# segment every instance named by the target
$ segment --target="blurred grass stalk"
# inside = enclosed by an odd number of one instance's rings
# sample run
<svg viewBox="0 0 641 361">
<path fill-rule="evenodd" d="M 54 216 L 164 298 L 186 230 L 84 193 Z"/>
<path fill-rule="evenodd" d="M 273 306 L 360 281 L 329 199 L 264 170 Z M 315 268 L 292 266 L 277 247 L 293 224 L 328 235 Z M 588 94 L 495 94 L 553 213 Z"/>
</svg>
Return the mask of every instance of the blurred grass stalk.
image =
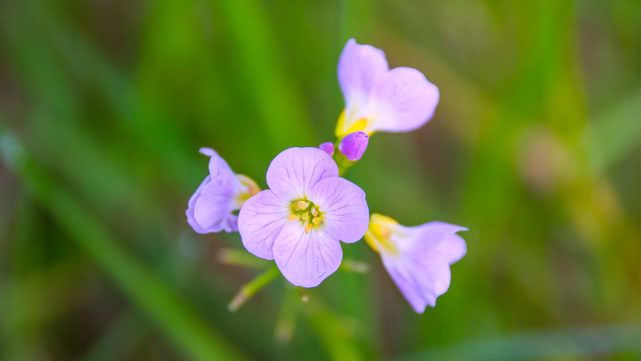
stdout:
<svg viewBox="0 0 641 361">
<path fill-rule="evenodd" d="M 233 48 L 238 54 L 238 59 L 242 65 L 243 71 L 241 76 L 246 90 L 251 94 L 251 98 L 257 105 L 272 145 L 273 150 L 278 151 L 287 146 L 313 144 L 314 139 L 310 125 L 309 118 L 305 112 L 303 99 L 298 94 L 292 81 L 286 74 L 284 67 L 285 63 L 279 55 L 279 49 L 270 25 L 265 15 L 262 2 L 254 0 L 222 0 L 216 2 L 223 15 L 222 17 L 229 31 Z M 296 137 L 293 145 L 292 136 Z"/>
<path fill-rule="evenodd" d="M 121 290 L 157 324 L 165 333 L 191 360 L 237 360 L 243 357 L 234 349 L 213 329 L 201 321 L 187 304 L 150 271 L 127 253 L 91 215 L 71 198 L 68 192 L 54 183 L 22 150 L 20 145 L 12 135 L 0 129 L 0 154 L 8 165 L 12 167 L 30 191 L 49 211 L 81 249 L 85 251 L 105 271 Z"/>
</svg>

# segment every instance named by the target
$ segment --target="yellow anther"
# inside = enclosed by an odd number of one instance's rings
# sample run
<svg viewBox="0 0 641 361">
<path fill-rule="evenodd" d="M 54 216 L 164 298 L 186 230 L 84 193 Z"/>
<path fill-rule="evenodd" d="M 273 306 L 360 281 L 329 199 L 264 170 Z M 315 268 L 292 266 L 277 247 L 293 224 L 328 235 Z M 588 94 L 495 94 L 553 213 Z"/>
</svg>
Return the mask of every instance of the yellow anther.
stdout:
<svg viewBox="0 0 641 361">
<path fill-rule="evenodd" d="M 252 196 L 256 194 L 261 190 L 259 186 L 256 183 L 256 182 L 247 176 L 242 174 L 237 174 L 236 176 L 237 178 L 243 186 L 245 186 L 249 195 Z"/>
<path fill-rule="evenodd" d="M 309 202 L 302 200 L 300 200 L 296 202 L 295 206 L 297 210 L 302 210 L 300 211 L 307 209 L 309 206 Z"/>
<path fill-rule="evenodd" d="M 389 253 L 395 254 L 397 250 L 396 246 L 391 240 L 392 233 L 395 227 L 398 226 L 398 222 L 390 217 L 374 213 L 371 217 L 368 229 L 365 235 L 365 239 L 367 243 L 373 250 L 378 252 L 383 251 Z"/>
<path fill-rule="evenodd" d="M 239 181 L 244 188 L 241 192 L 238 193 L 235 199 L 235 204 L 237 208 L 241 208 L 244 203 L 250 198 L 254 195 L 260 192 L 260 187 L 250 178 L 246 176 L 241 174 L 237 174 L 236 176 Z"/>
<path fill-rule="evenodd" d="M 367 130 L 369 123 L 367 118 L 360 118 L 354 121 L 347 120 L 347 118 L 345 109 L 340 115 L 338 119 L 337 124 L 335 131 L 337 137 L 341 138 L 351 133 L 359 131 L 364 131 L 370 135 L 371 131 Z"/>
<path fill-rule="evenodd" d="M 289 220 L 298 220 L 304 228 L 305 232 L 309 232 L 323 224 L 323 215 L 318 206 L 311 201 L 303 198 L 291 200 L 290 209 Z"/>
</svg>

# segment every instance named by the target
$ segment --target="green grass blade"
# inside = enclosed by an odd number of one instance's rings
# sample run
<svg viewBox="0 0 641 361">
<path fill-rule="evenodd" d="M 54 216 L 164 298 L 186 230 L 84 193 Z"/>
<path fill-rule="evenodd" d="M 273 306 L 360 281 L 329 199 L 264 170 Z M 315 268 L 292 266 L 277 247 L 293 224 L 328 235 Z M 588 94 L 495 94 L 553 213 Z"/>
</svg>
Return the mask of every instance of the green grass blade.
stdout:
<svg viewBox="0 0 641 361">
<path fill-rule="evenodd" d="M 257 107 L 265 126 L 266 134 L 277 151 L 287 146 L 313 144 L 312 131 L 303 104 L 303 98 L 298 95 L 294 84 L 283 67 L 284 62 L 278 55 L 280 49 L 259 1 L 251 0 L 223 0 L 217 2 L 226 26 L 229 30 L 233 51 L 238 54 L 238 60 L 244 70 L 240 76 L 249 95 Z"/>
<path fill-rule="evenodd" d="M 123 249 L 91 214 L 81 207 L 69 194 L 66 190 L 54 184 L 44 172 L 21 152 L 19 144 L 8 135 L 0 135 L 0 154 L 17 169 L 19 175 L 39 202 L 43 204 L 77 244 L 82 249 L 103 269 L 132 302 L 142 309 L 191 360 L 236 360 L 241 358 L 237 351 L 228 345 L 217 332 L 199 318 L 183 299 L 160 279 Z"/>
</svg>

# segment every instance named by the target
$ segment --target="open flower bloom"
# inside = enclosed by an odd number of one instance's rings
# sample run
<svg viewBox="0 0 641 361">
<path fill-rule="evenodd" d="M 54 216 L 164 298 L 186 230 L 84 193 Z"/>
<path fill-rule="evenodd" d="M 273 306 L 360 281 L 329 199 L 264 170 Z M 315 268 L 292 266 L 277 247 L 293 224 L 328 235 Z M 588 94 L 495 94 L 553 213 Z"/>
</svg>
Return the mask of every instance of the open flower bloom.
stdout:
<svg viewBox="0 0 641 361">
<path fill-rule="evenodd" d="M 441 222 L 430 222 L 419 226 L 411 227 L 402 226 L 392 218 L 378 214 L 373 214 L 365 238 L 369 246 L 379 253 L 386 269 L 401 292 L 417 313 L 422 313 L 427 305 L 434 307 L 438 297 L 446 292 L 450 283 L 450 265 L 462 258 L 466 252 L 466 245 L 464 240 L 455 233 L 466 230 L 466 228 Z"/>
<path fill-rule="evenodd" d="M 339 241 L 350 243 L 356 242 L 362 238 L 367 229 L 369 212 L 364 193 L 359 187 L 349 181 L 338 176 L 338 167 L 332 158 L 325 152 L 317 148 L 291 148 L 282 152 L 271 162 L 266 175 L 266 180 L 270 189 L 262 191 L 248 200 L 239 211 L 239 231 L 245 248 L 254 255 L 269 260 L 273 259 L 286 279 L 294 285 L 304 287 L 315 287 L 337 269 L 342 259 L 342 251 Z"/>
<path fill-rule="evenodd" d="M 224 159 L 219 156 L 215 151 L 209 148 L 201 148 L 200 153 L 210 157 L 209 168 L 209 174 L 200 185 L 190 199 L 186 213 L 188 224 L 198 233 L 208 233 L 224 231 L 229 232 L 237 232 L 237 216 L 233 213 L 241 208 L 243 203 L 252 196 L 261 190 L 256 183 L 247 176 L 235 174 Z"/>
<path fill-rule="evenodd" d="M 351 38 L 347 43 L 339 59 L 338 72 L 339 83 L 345 99 L 345 108 L 339 118 L 335 134 L 340 138 L 355 131 L 363 131 L 370 135 L 375 131 L 394 132 L 408 132 L 420 127 L 431 119 L 439 100 L 439 90 L 418 70 L 406 67 L 389 68 L 383 51 L 370 45 L 361 45 Z"/>
</svg>

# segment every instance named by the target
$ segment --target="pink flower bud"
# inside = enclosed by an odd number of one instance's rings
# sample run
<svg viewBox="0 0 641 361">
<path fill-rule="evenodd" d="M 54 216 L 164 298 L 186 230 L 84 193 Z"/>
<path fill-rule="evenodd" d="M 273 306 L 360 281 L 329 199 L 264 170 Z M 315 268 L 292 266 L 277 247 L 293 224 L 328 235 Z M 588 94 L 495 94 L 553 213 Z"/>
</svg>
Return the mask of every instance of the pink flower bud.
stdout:
<svg viewBox="0 0 641 361">
<path fill-rule="evenodd" d="M 343 138 L 338 148 L 345 156 L 348 160 L 352 161 L 356 161 L 362 158 L 364 153 L 367 148 L 369 139 L 368 135 L 364 132 L 359 131 L 350 134 Z"/>
</svg>

